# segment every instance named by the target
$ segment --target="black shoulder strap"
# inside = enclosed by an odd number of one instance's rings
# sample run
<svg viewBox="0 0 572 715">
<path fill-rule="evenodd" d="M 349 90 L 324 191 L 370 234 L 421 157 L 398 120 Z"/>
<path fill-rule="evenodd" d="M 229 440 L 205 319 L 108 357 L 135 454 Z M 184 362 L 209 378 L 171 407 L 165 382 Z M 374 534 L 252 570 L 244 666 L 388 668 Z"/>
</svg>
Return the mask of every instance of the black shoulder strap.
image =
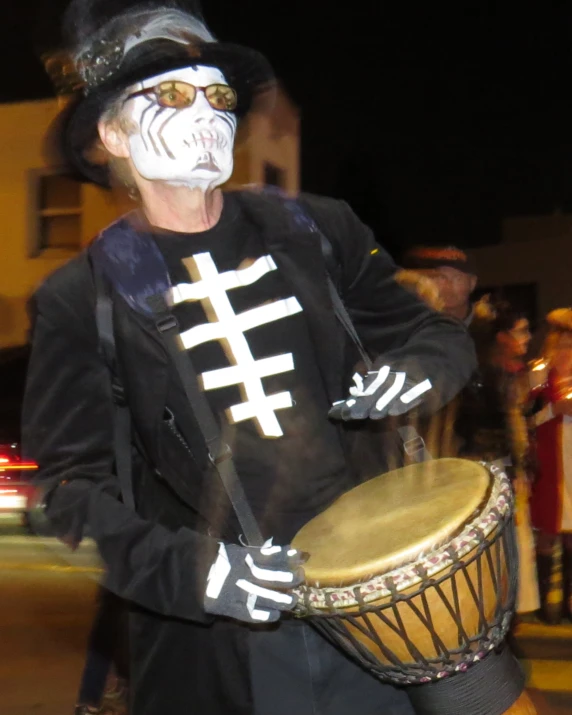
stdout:
<svg viewBox="0 0 572 715">
<path fill-rule="evenodd" d="M 115 464 L 123 501 L 129 507 L 135 510 L 132 473 L 132 430 L 130 413 L 123 386 L 119 377 L 117 366 L 113 321 L 113 305 L 109 283 L 102 273 L 96 261 L 92 261 L 93 271 L 96 293 L 95 317 L 99 338 L 100 349 L 109 368 L 114 409 L 114 442 Z"/>
<path fill-rule="evenodd" d="M 224 442 L 220 428 L 206 397 L 199 387 L 199 381 L 191 361 L 185 351 L 181 349 L 178 322 L 170 310 L 163 295 L 157 294 L 148 298 L 147 302 L 154 315 L 155 323 L 164 345 L 176 368 L 184 390 L 207 448 L 209 459 L 214 469 L 219 476 L 239 522 L 247 543 L 252 546 L 262 546 L 264 541 L 257 522 L 249 503 L 235 468 L 230 447 Z"/>
<path fill-rule="evenodd" d="M 181 380 L 185 393 L 200 429 L 213 467 L 219 475 L 243 531 L 246 541 L 251 545 L 262 545 L 263 539 L 235 469 L 230 448 L 223 441 L 221 432 L 207 400 L 199 388 L 199 383 L 191 362 L 180 348 L 178 341 L 178 323 L 168 307 L 162 293 L 157 292 L 146 299 L 147 309 L 154 317 L 156 326 Z M 134 437 L 129 408 L 117 365 L 113 318 L 113 302 L 110 282 L 103 272 L 100 260 L 105 251 L 90 253 L 96 291 L 96 323 L 99 336 L 100 349 L 109 368 L 114 406 L 114 441 L 116 468 L 124 503 L 134 509 L 132 466 L 132 441 Z M 149 259 L 145 270 L 153 272 L 153 256 L 146 252 Z"/>
</svg>

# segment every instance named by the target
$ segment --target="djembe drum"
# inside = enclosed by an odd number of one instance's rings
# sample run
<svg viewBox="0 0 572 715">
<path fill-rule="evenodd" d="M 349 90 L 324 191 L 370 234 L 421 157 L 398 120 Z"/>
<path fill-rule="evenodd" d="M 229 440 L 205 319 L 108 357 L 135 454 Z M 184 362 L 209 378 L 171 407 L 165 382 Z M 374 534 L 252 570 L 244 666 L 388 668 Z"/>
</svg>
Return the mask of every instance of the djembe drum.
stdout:
<svg viewBox="0 0 572 715">
<path fill-rule="evenodd" d="M 517 553 L 513 520 L 513 492 L 505 473 L 493 467 L 458 459 L 440 459 L 395 470 L 356 487 L 303 527 L 292 542 L 295 548 L 311 553 L 305 566 L 306 584 L 297 590 L 299 615 L 311 618 L 313 625 L 380 680 L 407 687 L 414 707 L 420 715 L 532 715 L 536 712 L 524 689 L 524 674 L 505 642 L 513 612 L 517 586 Z"/>
</svg>

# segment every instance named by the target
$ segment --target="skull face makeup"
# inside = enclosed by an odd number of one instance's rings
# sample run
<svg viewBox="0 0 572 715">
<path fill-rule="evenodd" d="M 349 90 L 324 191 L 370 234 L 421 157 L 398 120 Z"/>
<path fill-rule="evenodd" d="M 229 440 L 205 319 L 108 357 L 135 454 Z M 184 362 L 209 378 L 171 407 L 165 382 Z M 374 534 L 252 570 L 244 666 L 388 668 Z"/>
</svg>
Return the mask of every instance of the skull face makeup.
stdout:
<svg viewBox="0 0 572 715">
<path fill-rule="evenodd" d="M 134 167 L 143 178 L 153 181 L 162 181 L 204 191 L 217 187 L 229 179 L 233 169 L 233 149 L 237 120 L 232 112 L 215 109 L 207 99 L 203 89 L 197 89 L 195 98 L 190 106 L 174 107 L 160 105 L 152 89 L 164 82 L 183 82 L 199 88 L 227 84 L 221 71 L 213 67 L 197 66 L 172 71 L 149 78 L 133 88 L 134 93 L 149 87 L 149 94 L 140 94 L 126 101 L 126 112 L 138 129 L 129 136 L 129 150 Z M 181 104 L 176 96 L 176 86 L 174 83 L 166 104 Z"/>
</svg>

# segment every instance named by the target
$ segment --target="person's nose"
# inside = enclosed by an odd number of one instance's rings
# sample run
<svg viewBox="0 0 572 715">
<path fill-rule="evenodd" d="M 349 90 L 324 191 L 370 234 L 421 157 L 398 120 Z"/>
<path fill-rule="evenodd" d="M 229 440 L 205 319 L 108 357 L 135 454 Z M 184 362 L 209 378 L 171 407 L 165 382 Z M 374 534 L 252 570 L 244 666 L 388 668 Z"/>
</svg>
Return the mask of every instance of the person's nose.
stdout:
<svg viewBox="0 0 572 715">
<path fill-rule="evenodd" d="M 193 106 L 195 117 L 195 122 L 198 124 L 210 124 L 215 121 L 217 114 L 206 98 L 204 90 L 198 88 L 196 98 Z"/>
</svg>

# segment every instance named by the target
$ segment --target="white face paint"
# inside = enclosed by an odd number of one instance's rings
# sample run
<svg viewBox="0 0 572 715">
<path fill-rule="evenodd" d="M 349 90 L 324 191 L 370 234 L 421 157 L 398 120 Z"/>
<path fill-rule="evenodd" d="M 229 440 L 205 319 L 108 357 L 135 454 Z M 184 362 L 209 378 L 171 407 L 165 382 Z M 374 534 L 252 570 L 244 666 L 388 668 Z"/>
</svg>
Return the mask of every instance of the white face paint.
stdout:
<svg viewBox="0 0 572 715">
<path fill-rule="evenodd" d="M 133 164 L 138 173 L 147 180 L 167 182 L 174 185 L 182 185 L 206 191 L 222 184 L 230 178 L 233 168 L 233 148 L 237 121 L 234 113 L 215 110 L 208 102 L 203 91 L 198 90 L 194 103 L 189 107 L 178 109 L 163 107 L 158 104 L 153 93 L 135 97 L 126 104 L 128 115 L 139 128 L 129 139 L 130 153 Z M 175 80 L 201 87 L 217 84 L 227 84 L 224 75 L 216 68 L 197 66 L 167 72 L 150 78 L 133 87 L 132 91 L 153 87 L 164 81 Z"/>
</svg>

